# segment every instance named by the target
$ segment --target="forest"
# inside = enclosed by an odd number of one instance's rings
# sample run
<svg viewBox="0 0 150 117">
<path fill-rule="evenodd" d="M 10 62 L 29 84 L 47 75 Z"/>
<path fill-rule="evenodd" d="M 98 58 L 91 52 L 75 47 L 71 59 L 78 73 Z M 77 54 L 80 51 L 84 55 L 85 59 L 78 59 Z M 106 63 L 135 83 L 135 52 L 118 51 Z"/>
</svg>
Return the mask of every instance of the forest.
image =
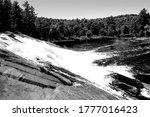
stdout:
<svg viewBox="0 0 150 117">
<path fill-rule="evenodd" d="M 26 1 L 21 7 L 17 1 L 12 2 L 11 0 L 0 0 L 0 32 L 10 31 L 16 33 L 21 33 L 43 40 L 51 42 L 52 41 L 67 40 L 79 38 L 82 39 L 91 39 L 91 37 L 99 37 L 98 38 L 103 36 L 116 37 L 149 37 L 150 35 L 150 13 L 144 7 L 140 12 L 139 10 L 139 14 L 128 14 L 116 16 L 110 16 L 105 18 L 89 19 L 84 18 L 82 19 L 74 19 L 70 20 L 66 19 L 57 19 L 41 17 L 38 17 L 33 6 L 30 5 L 28 1 Z"/>
</svg>

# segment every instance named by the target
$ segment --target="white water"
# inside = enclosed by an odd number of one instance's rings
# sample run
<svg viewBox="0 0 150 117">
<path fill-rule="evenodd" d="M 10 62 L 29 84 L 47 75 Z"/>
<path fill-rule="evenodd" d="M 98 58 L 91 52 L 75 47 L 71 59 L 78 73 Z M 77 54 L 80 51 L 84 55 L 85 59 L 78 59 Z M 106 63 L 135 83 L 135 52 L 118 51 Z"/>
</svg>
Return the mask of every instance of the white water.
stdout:
<svg viewBox="0 0 150 117">
<path fill-rule="evenodd" d="M 24 37 L 17 35 L 15 35 L 15 39 L 20 40 L 18 41 L 17 41 L 5 34 L 0 34 L 0 48 L 8 50 L 18 55 L 35 63 L 38 64 L 45 65 L 42 63 L 47 62 L 49 62 L 54 65 L 65 68 L 66 69 L 76 74 L 81 76 L 99 86 L 105 89 L 108 89 L 108 85 L 111 80 L 111 79 L 106 76 L 110 74 L 113 72 L 121 74 L 128 77 L 133 78 L 133 74 L 130 71 L 131 68 L 126 66 L 118 66 L 116 65 L 104 67 L 102 66 L 97 66 L 92 63 L 96 60 L 112 57 L 111 56 L 111 54 L 105 53 L 97 53 L 93 51 L 87 51 L 82 52 L 65 49 L 43 41 L 38 41 L 32 38 L 25 36 Z"/>
</svg>

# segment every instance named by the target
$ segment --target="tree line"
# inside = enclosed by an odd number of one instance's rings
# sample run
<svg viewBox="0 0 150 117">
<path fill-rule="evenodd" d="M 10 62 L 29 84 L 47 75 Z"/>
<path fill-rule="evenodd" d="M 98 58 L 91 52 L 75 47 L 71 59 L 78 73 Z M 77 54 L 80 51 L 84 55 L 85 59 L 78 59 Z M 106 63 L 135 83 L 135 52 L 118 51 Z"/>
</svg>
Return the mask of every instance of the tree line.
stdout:
<svg viewBox="0 0 150 117">
<path fill-rule="evenodd" d="M 12 4 L 11 0 L 0 0 L 0 32 L 8 31 L 17 32 L 23 33 L 34 37 L 35 36 L 37 31 L 36 28 L 35 22 L 37 18 L 33 7 L 29 5 L 28 1 L 23 4 L 23 8 L 22 9 L 17 1 L 14 1 Z"/>
<path fill-rule="evenodd" d="M 27 1 L 26 1 L 21 7 L 17 1 L 11 2 L 11 0 L 0 0 L 0 32 L 11 31 L 17 33 L 22 33 L 39 39 L 47 41 L 62 40 L 79 38 L 84 39 L 90 38 L 96 36 L 94 37 L 105 36 L 128 37 L 132 37 L 136 36 L 137 37 L 150 36 L 150 15 L 148 11 L 145 8 L 140 11 L 139 14 L 136 14 L 122 15 L 114 17 L 112 16 L 104 18 L 90 19 L 74 19 L 70 20 L 64 19 L 56 19 L 41 17 L 37 17 L 34 7 L 30 5 Z"/>
</svg>

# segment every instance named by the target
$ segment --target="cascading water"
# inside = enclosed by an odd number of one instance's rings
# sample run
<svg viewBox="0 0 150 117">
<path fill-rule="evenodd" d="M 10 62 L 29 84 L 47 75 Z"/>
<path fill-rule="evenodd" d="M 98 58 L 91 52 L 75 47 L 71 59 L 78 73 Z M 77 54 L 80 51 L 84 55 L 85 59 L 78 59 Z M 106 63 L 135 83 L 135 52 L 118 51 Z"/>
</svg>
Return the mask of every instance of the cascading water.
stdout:
<svg viewBox="0 0 150 117">
<path fill-rule="evenodd" d="M 51 63 L 51 64 L 65 69 L 86 79 L 90 81 L 96 86 L 102 88 L 110 93 L 121 96 L 123 96 L 126 94 L 136 97 L 140 95 L 141 96 L 148 97 L 149 99 L 148 91 L 145 87 L 140 81 L 135 78 L 135 74 L 132 70 L 134 69 L 133 65 L 127 64 L 119 64 L 116 62 L 121 61 L 120 63 L 124 62 L 124 57 L 125 57 L 122 52 L 121 54 L 121 48 L 120 50 L 114 49 L 116 50 L 112 51 L 113 46 L 106 46 L 100 47 L 96 49 L 85 51 L 77 51 L 69 49 L 65 49 L 57 46 L 53 44 L 42 41 L 36 40 L 32 38 L 26 36 L 14 35 L 13 37 L 9 36 L 6 34 L 0 34 L 0 48 L 8 50 L 18 55 L 35 63 L 35 64 L 46 65 L 46 63 Z M 138 49 L 138 51 L 133 51 L 138 53 L 135 55 L 142 54 L 138 52 L 142 49 Z M 128 58 L 133 54 L 128 54 L 128 50 L 126 54 Z M 135 92 L 133 88 L 138 88 Z M 136 92 L 134 95 L 130 93 L 133 93 Z M 132 83 L 127 83 L 129 82 L 134 82 Z M 105 51 L 103 50 L 108 50 L 109 51 Z M 125 52 L 126 50 L 124 50 L 124 54 Z"/>
</svg>

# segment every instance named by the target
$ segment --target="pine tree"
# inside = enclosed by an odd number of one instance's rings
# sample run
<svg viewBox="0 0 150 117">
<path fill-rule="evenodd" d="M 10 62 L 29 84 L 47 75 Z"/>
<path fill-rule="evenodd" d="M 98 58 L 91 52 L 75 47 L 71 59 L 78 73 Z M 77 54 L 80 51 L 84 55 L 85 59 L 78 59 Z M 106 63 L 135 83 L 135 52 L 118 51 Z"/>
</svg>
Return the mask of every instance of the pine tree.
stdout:
<svg viewBox="0 0 150 117">
<path fill-rule="evenodd" d="M 140 31 L 139 32 L 139 36 L 144 36 L 144 27 L 149 24 L 150 16 L 150 15 L 145 8 L 141 10 L 139 14 L 138 21 L 138 26 Z"/>
<path fill-rule="evenodd" d="M 12 31 L 19 32 L 21 32 L 23 28 L 22 26 L 23 24 L 23 17 L 22 10 L 19 5 L 17 1 L 15 1 L 12 6 Z"/>
<path fill-rule="evenodd" d="M 150 19 L 150 15 L 146 9 L 145 8 L 141 10 L 139 14 L 139 22 L 143 27 L 147 25 L 148 24 Z"/>
<path fill-rule="evenodd" d="M 30 4 L 26 1 L 23 5 L 24 6 L 23 19 L 23 31 L 24 33 L 29 35 L 32 36 L 36 37 L 36 26 L 35 25 L 36 15 L 33 7 L 29 5 Z"/>
<path fill-rule="evenodd" d="M 12 4 L 10 0 L 4 0 L 3 7 L 2 18 L 1 16 L 2 20 L 3 28 L 2 26 L 3 30 L 4 31 L 10 31 L 11 29 L 11 25 L 12 17 L 11 19 L 12 11 L 11 13 Z"/>
</svg>

